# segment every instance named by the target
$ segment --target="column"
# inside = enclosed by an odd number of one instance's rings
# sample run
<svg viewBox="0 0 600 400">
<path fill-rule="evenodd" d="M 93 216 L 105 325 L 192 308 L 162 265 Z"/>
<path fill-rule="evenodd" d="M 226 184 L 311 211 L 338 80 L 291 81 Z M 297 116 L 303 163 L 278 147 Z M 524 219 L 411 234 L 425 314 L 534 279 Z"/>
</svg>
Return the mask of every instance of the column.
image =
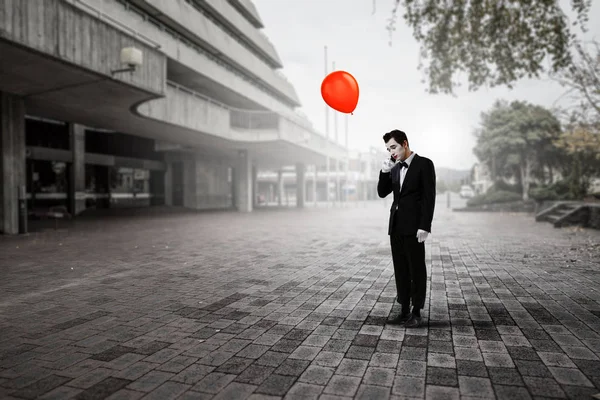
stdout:
<svg viewBox="0 0 600 400">
<path fill-rule="evenodd" d="M 166 170 L 164 176 L 165 203 L 166 206 L 173 206 L 173 164 L 170 160 L 165 162 L 166 166 Z"/>
<path fill-rule="evenodd" d="M 236 201 L 237 199 L 236 207 L 239 212 L 251 212 L 253 203 L 252 200 L 252 167 L 249 152 L 246 150 L 239 150 L 238 153 L 237 166 L 235 175 L 236 183 Z"/>
<path fill-rule="evenodd" d="M 69 125 L 70 146 L 72 155 L 72 160 L 69 179 L 70 180 L 69 189 L 69 211 L 73 217 L 85 210 L 85 127 L 82 125 L 71 123 Z"/>
<path fill-rule="evenodd" d="M 183 206 L 192 209 L 196 209 L 198 205 L 197 190 L 196 184 L 197 178 L 197 173 L 196 160 L 191 155 L 187 155 L 183 160 Z"/>
<path fill-rule="evenodd" d="M 296 196 L 297 208 L 304 208 L 305 202 L 305 189 L 306 185 L 305 172 L 305 164 L 299 162 L 296 166 Z"/>
<path fill-rule="evenodd" d="M 255 209 L 258 204 L 258 171 L 256 166 L 252 164 L 252 203 Z"/>
<path fill-rule="evenodd" d="M 340 160 L 336 158 L 336 200 L 339 206 L 340 204 L 341 206 L 341 195 L 340 176 Z"/>
<path fill-rule="evenodd" d="M 0 92 L 0 153 L 2 157 L 0 165 L 0 230 L 5 234 L 19 234 L 19 191 L 21 195 L 25 195 L 26 178 L 25 111 L 24 103 L 22 98 L 6 93 Z M 25 209 L 21 211 L 27 215 L 27 208 L 25 202 Z"/>
<path fill-rule="evenodd" d="M 279 169 L 278 172 L 277 190 L 278 196 L 278 206 L 282 207 L 283 203 L 284 189 L 283 170 Z"/>
<path fill-rule="evenodd" d="M 314 171 L 313 184 L 312 189 L 314 206 L 317 207 L 317 181 L 318 167 L 315 163 L 314 167 Z"/>
</svg>

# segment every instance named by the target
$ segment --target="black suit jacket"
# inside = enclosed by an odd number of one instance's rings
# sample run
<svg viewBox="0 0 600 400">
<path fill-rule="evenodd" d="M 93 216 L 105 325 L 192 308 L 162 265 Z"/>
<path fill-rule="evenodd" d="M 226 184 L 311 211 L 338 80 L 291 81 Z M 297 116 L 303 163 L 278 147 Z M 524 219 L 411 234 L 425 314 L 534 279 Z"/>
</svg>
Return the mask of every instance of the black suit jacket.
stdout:
<svg viewBox="0 0 600 400">
<path fill-rule="evenodd" d="M 384 198 L 393 191 L 394 200 L 390 210 L 390 214 L 388 234 L 416 235 L 418 228 L 430 233 L 434 211 L 436 191 L 436 182 L 435 169 L 433 163 L 430 159 L 415 154 L 406 174 L 402 187 L 400 187 L 400 163 L 396 164 L 389 173 L 380 172 L 377 189 L 379 197 Z"/>
</svg>

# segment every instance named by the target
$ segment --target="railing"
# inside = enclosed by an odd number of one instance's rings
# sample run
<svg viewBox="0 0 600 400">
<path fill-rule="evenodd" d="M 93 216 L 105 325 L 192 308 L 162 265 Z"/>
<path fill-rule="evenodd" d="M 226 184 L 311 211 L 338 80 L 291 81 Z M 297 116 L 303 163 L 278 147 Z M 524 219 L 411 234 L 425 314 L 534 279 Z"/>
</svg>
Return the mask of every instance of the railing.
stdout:
<svg viewBox="0 0 600 400">
<path fill-rule="evenodd" d="M 283 115 L 272 111 L 250 110 L 231 107 L 214 99 L 171 81 L 167 81 L 167 85 L 193 96 L 230 111 L 230 122 L 232 128 L 247 129 L 279 129 L 280 125 L 280 119 L 283 119 L 305 131 L 318 136 L 322 139 L 334 144 L 339 145 L 339 144 L 325 137 L 319 132 L 315 130 L 311 123 L 300 116 Z"/>
<path fill-rule="evenodd" d="M 260 59 L 266 64 L 270 66 L 274 66 L 276 64 L 274 62 L 266 57 L 251 46 L 247 42 L 241 38 L 239 34 L 232 29 L 228 27 L 207 12 L 193 0 L 185 0 L 187 3 L 216 25 L 226 32 L 237 42 L 251 52 Z M 274 49 L 275 49 L 272 43 L 270 42 L 265 34 L 259 30 L 257 30 L 258 34 Z"/>
<path fill-rule="evenodd" d="M 104 13 L 91 5 L 81 0 L 66 0 L 75 5 L 80 5 L 86 8 L 88 13 L 118 29 L 124 30 L 128 32 L 138 39 L 153 47 L 157 49 L 161 48 L 160 44 L 147 36 L 140 33 L 123 23 L 113 17 L 109 15 Z"/>
<path fill-rule="evenodd" d="M 252 129 L 279 129 L 279 120 L 280 116 L 276 113 L 270 112 L 250 112 L 238 110 L 231 110 L 231 128 Z"/>
<path fill-rule="evenodd" d="M 150 23 L 155 26 L 163 32 L 168 34 L 176 41 L 188 46 L 238 77 L 262 91 L 277 99 L 287 106 L 295 106 L 284 96 L 251 78 L 229 64 L 223 61 L 194 43 L 181 36 L 180 34 L 149 15 L 146 12 L 131 4 L 126 0 L 115 0 L 119 3 L 128 11 L 137 14 L 145 21 Z M 104 13 L 93 6 L 82 0 L 65 0 L 77 6 L 80 5 L 79 9 L 84 9 L 89 13 L 117 28 L 124 30 L 155 48 L 162 48 L 159 43 L 118 20 Z M 281 77 L 285 77 L 277 70 L 271 70 Z M 232 36 L 233 39 L 241 43 L 240 39 Z M 284 79 L 289 83 L 288 78 Z"/>
<path fill-rule="evenodd" d="M 281 94 L 249 77 L 238 69 L 220 59 L 180 34 L 149 15 L 144 11 L 136 7 L 125 0 L 117 0 L 129 11 L 134 12 L 139 15 L 146 21 L 151 23 L 157 27 L 163 32 L 167 33 L 177 41 L 197 51 L 222 67 L 233 73 L 240 78 L 281 101 L 285 104 L 290 106 L 294 105 L 290 101 Z M 250 51 L 264 63 L 270 64 L 264 60 L 264 56 L 258 54 L 240 39 L 238 35 L 226 29 L 217 21 L 211 16 L 203 10 L 195 6 L 190 0 L 185 0 L 205 17 L 227 32 L 231 38 Z M 271 69 L 277 76 L 284 77 L 280 71 Z M 286 77 L 285 82 L 290 83 Z"/>
<path fill-rule="evenodd" d="M 180 91 L 184 92 L 197 98 L 199 98 L 212 104 L 225 109 L 230 112 L 231 108 L 223 103 L 204 95 L 184 86 L 178 84 L 172 81 L 167 81 L 167 85 L 172 87 Z"/>
</svg>

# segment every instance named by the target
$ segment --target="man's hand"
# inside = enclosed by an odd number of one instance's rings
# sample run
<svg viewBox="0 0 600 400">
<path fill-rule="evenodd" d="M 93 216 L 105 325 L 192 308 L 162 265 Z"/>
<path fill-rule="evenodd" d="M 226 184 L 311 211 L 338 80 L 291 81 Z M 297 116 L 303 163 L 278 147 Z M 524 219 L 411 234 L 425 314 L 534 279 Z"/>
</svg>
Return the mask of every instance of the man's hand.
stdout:
<svg viewBox="0 0 600 400">
<path fill-rule="evenodd" d="M 387 158 L 382 162 L 382 166 L 381 170 L 383 173 L 387 173 L 391 171 L 391 170 L 395 164 L 396 163 L 389 158 Z"/>
<path fill-rule="evenodd" d="M 417 234 L 416 236 L 419 243 L 421 243 L 425 241 L 427 239 L 429 232 L 419 229 L 418 228 Z"/>
</svg>

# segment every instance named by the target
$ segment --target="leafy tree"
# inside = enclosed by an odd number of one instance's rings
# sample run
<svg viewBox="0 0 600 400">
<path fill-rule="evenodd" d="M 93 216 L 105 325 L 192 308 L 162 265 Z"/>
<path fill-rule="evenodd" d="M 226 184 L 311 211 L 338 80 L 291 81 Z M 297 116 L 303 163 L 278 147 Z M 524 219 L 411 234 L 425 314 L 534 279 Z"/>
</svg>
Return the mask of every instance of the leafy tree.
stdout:
<svg viewBox="0 0 600 400">
<path fill-rule="evenodd" d="M 481 126 L 476 133 L 477 141 L 474 151 L 480 161 L 492 166 L 492 177 L 495 181 L 499 176 L 513 175 L 517 177 L 522 189 L 522 200 L 529 200 L 528 193 L 534 169 L 541 163 L 554 140 L 558 140 L 560 133 L 560 122 L 549 110 L 525 102 L 515 101 L 508 103 L 504 101 L 497 101 L 489 112 L 481 114 Z"/>
<path fill-rule="evenodd" d="M 469 90 L 475 90 L 485 85 L 495 86 L 504 85 L 511 87 L 512 83 L 524 77 L 538 77 L 540 73 L 545 72 L 544 61 L 549 59 L 551 72 L 562 71 L 572 63 L 571 46 L 575 39 L 568 19 L 561 8 L 558 0 L 453 0 L 449 1 L 419 0 L 393 0 L 394 5 L 387 29 L 393 34 L 399 7 L 404 8 L 403 18 L 413 30 L 413 35 L 421 45 L 421 58 L 430 62 L 424 69 L 429 82 L 428 91 L 432 93 L 453 93 L 453 88 L 460 85 L 455 76 L 462 71 L 468 74 Z M 579 25 L 584 31 L 592 0 L 571 0 L 571 6 L 578 18 L 572 25 Z M 423 69 L 421 62 L 418 68 Z"/>
<path fill-rule="evenodd" d="M 581 199 L 588 193 L 592 177 L 600 175 L 600 134 L 596 125 L 586 125 L 578 122 L 568 126 L 562 134 L 554 142 L 557 148 L 563 150 L 569 157 L 569 162 L 566 162 L 563 171 L 563 176 L 567 177 L 570 184 L 569 190 L 573 198 Z"/>
</svg>

